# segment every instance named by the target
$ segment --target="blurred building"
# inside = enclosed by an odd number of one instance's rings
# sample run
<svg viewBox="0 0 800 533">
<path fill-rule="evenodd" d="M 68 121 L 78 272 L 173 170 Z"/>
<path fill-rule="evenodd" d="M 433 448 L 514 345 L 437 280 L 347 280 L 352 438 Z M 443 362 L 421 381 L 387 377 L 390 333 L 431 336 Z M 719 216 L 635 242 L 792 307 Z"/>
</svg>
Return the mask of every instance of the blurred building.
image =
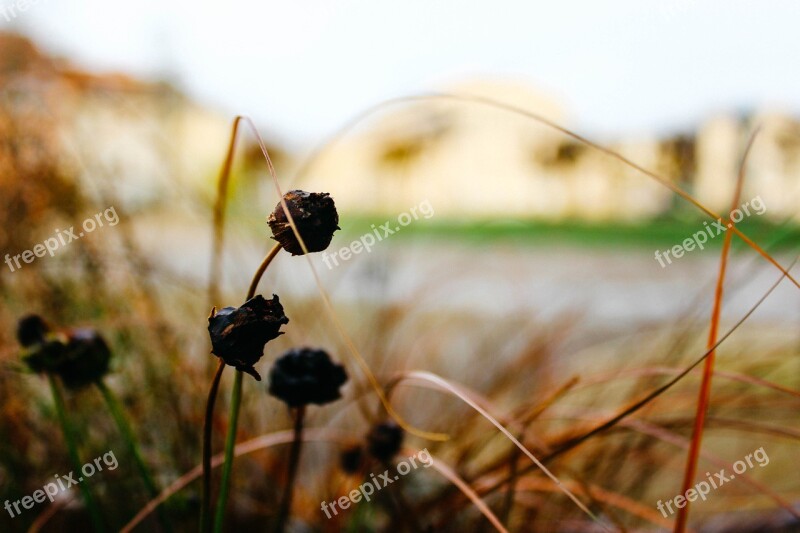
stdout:
<svg viewBox="0 0 800 533">
<path fill-rule="evenodd" d="M 402 212 L 428 199 L 439 215 L 637 221 L 666 213 L 678 203 L 674 194 L 653 180 L 554 129 L 524 117 L 477 102 L 458 102 L 442 99 L 419 99 L 391 104 L 325 149 L 298 186 L 314 186 L 333 193 L 342 210 Z M 166 83 L 140 81 L 124 75 L 90 74 L 40 52 L 30 41 L 16 34 L 0 34 L 0 111 L 10 126 L 5 127 L 7 144 L 22 143 L 31 155 L 38 145 L 47 147 L 39 153 L 82 183 L 82 189 L 121 199 L 129 209 L 162 205 L 174 207 L 177 199 L 199 200 L 207 205 L 215 190 L 214 181 L 227 148 L 232 118 L 197 104 Z M 780 114 L 756 114 L 749 117 L 719 116 L 710 118 L 694 132 L 669 138 L 643 137 L 616 140 L 605 145 L 677 184 L 717 211 L 727 209 L 733 192 L 742 150 L 754 124 L 763 127 L 748 162 L 744 200 L 761 195 L 771 219 L 800 218 L 797 208 L 800 188 L 800 122 Z M 569 123 L 563 107 L 557 100 L 521 83 L 487 80 L 453 86 L 449 92 L 487 98 L 525 109 L 560 124 Z M 239 168 L 256 168 L 263 175 L 260 152 L 249 143 L 238 152 Z M 289 178 L 297 158 L 271 145 L 282 178 Z M 0 166 L 8 166 L 10 154 L 21 154 L 19 147 L 0 152 Z M 262 180 L 256 194 L 273 194 Z M 6 179 L 2 187 L 14 187 L 14 180 Z"/>
<path fill-rule="evenodd" d="M 202 192 L 210 196 L 214 188 L 213 180 L 227 147 L 231 118 L 200 106 L 166 83 L 141 81 L 122 74 L 93 74 L 76 68 L 68 62 L 46 55 L 27 39 L 15 34 L 0 34 L 0 111 L 6 120 L 31 131 L 21 139 L 28 149 L 35 151 L 46 145 L 48 150 L 39 152 L 79 182 L 83 191 L 122 200 L 129 209 L 147 206 Z M 12 151 L 6 153 L 5 162 L 11 155 Z"/>
<path fill-rule="evenodd" d="M 680 201 L 663 185 L 550 127 L 540 125 L 525 117 L 475 102 L 432 99 L 399 104 L 379 115 L 367 126 L 338 140 L 309 172 L 313 180 L 322 182 L 326 176 L 337 181 L 336 201 L 346 209 L 401 212 L 427 198 L 435 206 L 437 214 L 493 217 L 500 216 L 550 219 L 617 220 L 642 220 L 666 213 Z M 743 148 L 755 125 L 762 127 L 748 162 L 742 202 L 760 195 L 768 208 L 766 216 L 779 221 L 791 216 L 799 222 L 800 173 L 800 121 L 778 114 L 758 114 L 745 118 L 715 116 L 703 123 L 696 132 L 664 138 L 642 137 L 600 143 L 664 177 L 720 212 L 730 207 Z M 559 124 L 568 123 L 560 103 L 528 87 L 514 83 L 482 81 L 454 86 L 448 93 L 484 97 L 524 109 Z"/>
</svg>

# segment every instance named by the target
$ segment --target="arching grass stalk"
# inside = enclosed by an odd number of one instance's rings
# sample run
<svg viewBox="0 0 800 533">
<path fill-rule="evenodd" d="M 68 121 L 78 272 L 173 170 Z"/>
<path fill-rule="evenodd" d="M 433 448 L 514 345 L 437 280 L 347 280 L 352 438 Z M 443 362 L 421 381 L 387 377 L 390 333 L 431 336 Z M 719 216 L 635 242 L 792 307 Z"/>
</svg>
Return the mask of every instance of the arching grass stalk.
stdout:
<svg viewBox="0 0 800 533">
<path fill-rule="evenodd" d="M 368 117 L 391 106 L 408 103 L 442 100 L 478 104 L 524 117 L 561 133 L 615 160 L 645 176 L 653 179 L 714 220 L 720 220 L 721 216 L 676 185 L 673 181 L 643 167 L 608 147 L 601 145 L 534 112 L 515 105 L 483 96 L 447 93 L 426 93 L 406 96 L 389 99 L 374 105 L 358 114 L 312 152 L 302 163 L 291 179 L 295 182 L 300 181 L 321 157 L 323 152 Z M 735 226 L 729 229 L 766 260 L 779 270 L 800 290 L 800 282 L 789 273 L 789 269 L 782 266 L 760 246 Z"/>
<path fill-rule="evenodd" d="M 236 437 L 242 392 L 243 372 L 237 370 L 233 386 L 228 429 L 225 445 L 225 459 L 214 521 L 214 532 L 221 532 L 228 498 Z M 213 416 L 213 408 L 220 378 L 225 366 L 221 359 L 215 380 L 217 385 L 211 388 L 206 416 L 206 438 L 204 445 L 204 494 L 206 498 L 203 509 L 204 513 L 210 513 L 210 494 L 211 420 Z M 281 244 L 276 244 L 265 257 L 254 275 L 249 287 L 245 301 L 250 300 L 255 294 L 258 284 L 272 261 L 281 249 Z M 210 515 L 206 514 L 204 524 L 210 522 Z M 209 531 L 205 527 L 202 531 Z"/>
<path fill-rule="evenodd" d="M 275 529 L 275 533 L 282 533 L 284 529 L 291 507 L 292 499 L 302 446 L 302 433 L 305 414 L 305 406 L 301 406 L 293 410 L 294 426 L 294 437 L 290 452 L 287 480 L 280 506 Z"/>
<path fill-rule="evenodd" d="M 79 457 L 77 446 L 73 429 L 67 417 L 65 402 L 57 379 L 53 374 L 48 374 L 48 378 L 54 400 L 57 413 L 67 447 L 69 457 L 75 472 L 81 472 L 82 464 Z M 94 529 L 98 532 L 102 532 L 105 528 L 102 516 L 88 484 L 84 483 L 78 483 L 85 503 L 89 512 Z"/>
<path fill-rule="evenodd" d="M 98 379 L 95 384 L 103 397 L 110 412 L 128 447 L 130 453 L 133 458 L 150 498 L 156 498 L 160 492 L 152 476 L 143 459 L 140 449 L 133 431 L 128 422 L 121 405 L 116 397 L 103 381 L 102 379 Z M 159 519 L 165 531 L 172 532 L 171 524 L 163 508 L 159 508 L 158 513 Z"/>
</svg>

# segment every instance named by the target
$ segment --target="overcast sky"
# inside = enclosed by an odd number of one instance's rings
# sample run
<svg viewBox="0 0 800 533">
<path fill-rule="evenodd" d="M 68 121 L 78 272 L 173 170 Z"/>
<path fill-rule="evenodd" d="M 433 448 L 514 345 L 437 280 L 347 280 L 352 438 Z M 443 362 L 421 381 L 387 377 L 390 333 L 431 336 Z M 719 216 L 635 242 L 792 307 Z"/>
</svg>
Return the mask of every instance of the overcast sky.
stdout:
<svg viewBox="0 0 800 533">
<path fill-rule="evenodd" d="M 37 38 L 48 48 L 92 70 L 121 70 L 148 77 L 167 75 L 198 100 L 228 112 L 253 115 L 261 126 L 295 145 L 315 142 L 362 109 L 387 98 L 435 89 L 445 84 L 484 75 L 522 80 L 561 99 L 571 118 L 570 125 L 590 134 L 648 132 L 689 126 L 710 113 L 723 110 L 741 111 L 770 105 L 800 114 L 800 1 L 649 0 L 516 2 L 409 0 L 401 2 L 312 0 L 272 1 L 106 0 L 40 0 L 9 23 L 0 15 L 0 27 L 13 27 Z M 21 0 L 0 0 L 0 6 L 11 6 Z"/>
</svg>

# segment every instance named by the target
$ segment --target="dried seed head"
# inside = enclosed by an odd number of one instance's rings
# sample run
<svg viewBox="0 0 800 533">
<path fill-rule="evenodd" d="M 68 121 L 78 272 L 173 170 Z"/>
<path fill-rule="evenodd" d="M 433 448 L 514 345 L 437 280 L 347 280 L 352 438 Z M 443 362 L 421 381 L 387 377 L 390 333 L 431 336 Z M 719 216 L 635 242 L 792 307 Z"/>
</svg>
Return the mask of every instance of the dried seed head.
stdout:
<svg viewBox="0 0 800 533">
<path fill-rule="evenodd" d="M 383 462 L 387 462 L 393 458 L 400 450 L 404 436 L 404 431 L 395 423 L 391 421 L 387 421 L 376 425 L 372 428 L 367 436 L 368 451 L 374 457 Z"/>
<path fill-rule="evenodd" d="M 339 229 L 338 224 L 338 215 L 334 201 L 327 193 L 311 193 L 300 190 L 293 190 L 286 193 L 283 197 L 309 253 L 324 251 L 329 245 L 335 231 Z M 268 223 L 274 238 L 285 250 L 293 255 L 303 255 L 303 250 L 292 229 L 280 201 L 268 218 Z"/>
<path fill-rule="evenodd" d="M 32 372 L 43 374 L 51 374 L 58 375 L 60 368 L 64 361 L 65 345 L 65 341 L 61 336 L 55 335 L 50 335 L 41 342 L 26 347 L 22 354 L 22 359 Z"/>
<path fill-rule="evenodd" d="M 62 360 L 57 372 L 67 387 L 75 389 L 87 386 L 99 380 L 108 373 L 111 354 L 110 350 L 106 342 L 95 330 L 86 328 L 72 330 L 68 332 L 68 339 L 63 352 Z"/>
<path fill-rule="evenodd" d="M 44 320 L 37 316 L 30 316 L 22 319 L 18 326 L 18 338 L 24 349 L 23 360 L 33 372 L 58 375 L 68 388 L 77 389 L 91 384 L 101 379 L 108 371 L 111 354 L 107 343 L 95 330 L 87 328 L 74 329 L 59 333 L 51 333 Z"/>
<path fill-rule="evenodd" d="M 339 388 L 348 380 L 344 367 L 333 362 L 327 352 L 319 349 L 300 348 L 290 350 L 277 359 L 270 371 L 269 394 L 282 400 L 290 407 L 298 407 L 310 404 L 324 405 L 342 397 Z"/>
<path fill-rule="evenodd" d="M 212 353 L 222 359 L 225 363 L 251 375 L 258 381 L 262 379 L 253 366 L 261 359 L 265 344 L 283 334 L 279 328 L 289 322 L 276 294 L 269 300 L 264 299 L 261 295 L 257 295 L 239 307 L 227 307 L 217 311 L 213 308 L 208 325 L 212 346 Z"/>
</svg>

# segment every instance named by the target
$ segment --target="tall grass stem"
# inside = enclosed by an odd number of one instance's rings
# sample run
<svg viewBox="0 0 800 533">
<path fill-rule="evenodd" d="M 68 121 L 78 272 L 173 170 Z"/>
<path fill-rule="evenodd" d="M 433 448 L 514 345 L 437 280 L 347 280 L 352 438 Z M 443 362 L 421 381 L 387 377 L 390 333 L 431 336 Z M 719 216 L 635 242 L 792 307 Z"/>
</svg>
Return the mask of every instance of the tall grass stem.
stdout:
<svg viewBox="0 0 800 533">
<path fill-rule="evenodd" d="M 59 384 L 56 377 L 48 373 L 48 378 L 54 400 L 57 413 L 67 447 L 69 457 L 75 472 L 81 472 L 83 465 L 80 460 L 73 427 L 72 426 L 66 414 L 66 404 Z M 91 521 L 96 532 L 100 533 L 105 530 L 104 522 L 98 506 L 90 489 L 87 483 L 79 483 L 80 490 L 90 515 Z"/>
<path fill-rule="evenodd" d="M 134 433 L 126 417 L 123 409 L 120 403 L 114 394 L 100 378 L 96 384 L 114 420 L 128 447 L 130 453 L 133 458 L 142 480 L 146 488 L 151 499 L 157 497 L 160 492 L 142 456 L 141 451 Z M 165 531 L 170 533 L 173 529 L 164 509 L 159 507 L 158 513 L 160 522 Z"/>
<path fill-rule="evenodd" d="M 240 410 L 243 375 L 241 370 L 236 372 L 232 394 L 231 405 L 229 417 L 228 432 L 226 438 L 223 470 L 219 494 L 217 502 L 215 519 L 214 524 L 214 532 L 219 533 L 222 531 L 226 506 L 229 493 L 233 462 L 234 451 L 238 424 L 238 419 Z"/>
</svg>

